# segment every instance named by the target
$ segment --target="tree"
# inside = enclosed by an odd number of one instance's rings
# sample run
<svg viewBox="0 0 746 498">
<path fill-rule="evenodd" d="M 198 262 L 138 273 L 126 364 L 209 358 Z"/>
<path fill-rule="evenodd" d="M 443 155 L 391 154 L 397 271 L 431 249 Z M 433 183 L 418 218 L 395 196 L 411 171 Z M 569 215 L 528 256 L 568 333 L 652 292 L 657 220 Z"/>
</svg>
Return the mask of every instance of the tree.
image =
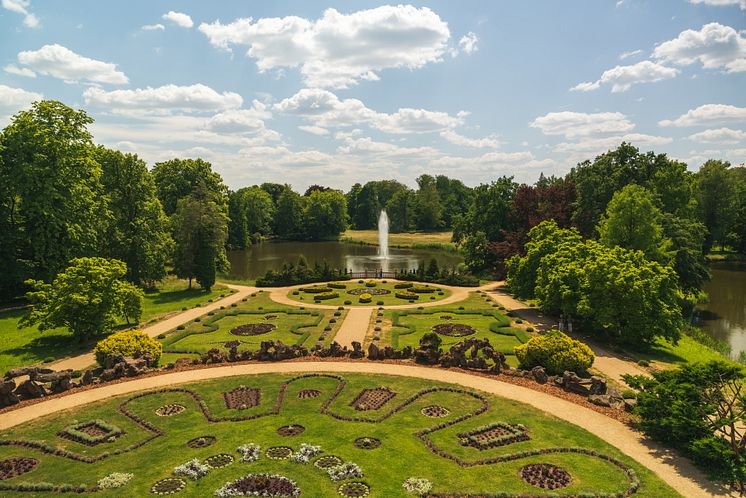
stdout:
<svg viewBox="0 0 746 498">
<path fill-rule="evenodd" d="M 26 283 L 34 289 L 26 294 L 32 305 L 31 310 L 20 322 L 22 327 L 38 324 L 41 331 L 65 326 L 82 342 L 92 337 L 110 332 L 118 322 L 118 318 L 139 320 L 143 296 L 142 291 L 123 279 L 127 271 L 126 265 L 121 261 L 110 259 L 94 257 L 73 259 L 65 270 L 56 276 L 51 285 L 39 280 L 30 280 Z"/>
<path fill-rule="evenodd" d="M 347 201 L 344 194 L 336 190 L 322 191 L 318 191 L 311 192 L 303 212 L 303 226 L 305 233 L 307 239 L 316 240 L 339 235 L 347 228 Z"/>
<path fill-rule="evenodd" d="M 412 229 L 414 222 L 414 192 L 410 189 L 406 188 L 398 191 L 394 194 L 385 206 L 390 222 L 390 232 L 395 233 L 405 232 Z"/>
<path fill-rule="evenodd" d="M 421 175 L 417 180 L 419 188 L 415 196 L 414 203 L 414 212 L 416 225 L 418 229 L 425 230 L 437 230 L 443 228 L 443 219 L 442 221 L 443 209 L 439 194 L 436 187 L 435 179 L 429 175 Z"/>
<path fill-rule="evenodd" d="M 280 184 L 274 183 L 262 183 L 260 188 L 266 192 L 271 196 L 273 203 L 276 207 L 278 203 L 280 195 L 286 190 L 291 188 L 287 185 Z"/>
<path fill-rule="evenodd" d="M 484 232 L 488 240 L 492 242 L 498 242 L 504 240 L 504 232 L 511 229 L 510 222 L 510 216 L 513 197 L 518 186 L 511 177 L 502 177 L 488 185 L 484 184 L 480 185 L 473 190 L 473 198 L 466 214 L 455 224 L 453 237 L 455 242 L 459 242 L 468 235 L 480 231 Z"/>
<path fill-rule="evenodd" d="M 682 451 L 714 478 L 732 484 L 743 493 L 746 489 L 746 439 L 744 429 L 746 422 L 746 398 L 743 391 L 744 374 L 739 366 L 717 361 L 687 364 L 676 370 L 662 370 L 653 372 L 652 376 L 625 376 L 625 380 L 630 386 L 639 390 L 635 411 L 640 417 L 639 425 L 646 436 Z"/>
<path fill-rule="evenodd" d="M 733 200 L 728 233 L 726 237 L 726 241 L 731 248 L 742 254 L 746 254 L 746 167 L 741 166 L 730 170 L 730 175 L 733 186 Z"/>
<path fill-rule="evenodd" d="M 100 249 L 102 231 L 109 221 L 109 213 L 101 185 L 101 167 L 94 159 L 91 136 L 86 127 L 94 121 L 83 111 L 76 111 L 57 101 L 42 101 L 32 104 L 31 109 L 15 115 L 0 137 L 0 191 L 2 207 L 0 211 L 3 234 L 3 267 L 4 285 L 6 294 L 19 291 L 19 277 L 30 274 L 40 279 L 48 281 L 66 266 L 71 259 L 96 253 Z"/>
<path fill-rule="evenodd" d="M 710 278 L 710 273 L 703 252 L 704 239 L 707 231 L 703 224 L 693 220 L 679 218 L 671 214 L 665 213 L 661 219 L 662 223 L 664 236 L 671 241 L 670 245 L 672 254 L 671 265 L 678 275 L 680 286 L 685 292 L 698 295 L 702 287 Z"/>
<path fill-rule="evenodd" d="M 229 193 L 228 211 L 230 217 L 228 241 L 229 245 L 239 248 L 244 248 L 251 244 L 253 236 L 269 236 L 272 232 L 272 225 L 275 212 L 275 207 L 271 197 L 266 191 L 256 186 L 239 189 L 239 191 Z"/>
<path fill-rule="evenodd" d="M 662 214 L 655 204 L 652 194 L 645 188 L 631 183 L 614 194 L 607 207 L 606 212 L 599 223 L 598 228 L 601 243 L 610 247 L 617 246 L 632 250 L 638 250 L 643 252 L 647 259 L 663 262 L 667 260 L 666 247 L 670 245 L 670 241 L 664 241 L 661 220 Z"/>
<path fill-rule="evenodd" d="M 353 221 L 355 228 L 362 230 L 371 229 L 377 226 L 377 221 L 382 207 L 377 194 L 375 186 L 371 183 L 367 183 L 359 191 L 356 199 L 355 218 Z"/>
<path fill-rule="evenodd" d="M 176 211 L 173 216 L 174 238 L 176 245 L 174 267 L 177 276 L 189 279 L 190 289 L 194 278 L 208 292 L 214 284 L 217 270 L 224 268 L 226 263 L 225 246 L 227 235 L 227 217 L 220 206 L 215 202 L 214 198 L 200 182 L 194 192 L 178 202 Z"/>
<path fill-rule="evenodd" d="M 462 238 L 461 249 L 464 255 L 464 262 L 469 271 L 473 273 L 479 273 L 489 268 L 491 260 L 489 242 L 484 232 L 478 231 L 464 238 Z"/>
<path fill-rule="evenodd" d="M 107 227 L 103 245 L 103 253 L 108 257 L 124 261 L 127 266 L 127 279 L 138 285 L 144 284 L 151 286 L 166 275 L 165 265 L 171 253 L 173 244 L 170 233 L 170 224 L 155 193 L 155 185 L 145 163 L 133 154 L 124 154 L 118 151 L 110 150 L 100 146 L 96 149 L 95 156 L 103 171 L 102 179 L 103 189 L 109 200 L 109 205 L 112 215 L 110 223 Z"/>
<path fill-rule="evenodd" d="M 443 175 L 438 175 L 435 179 L 436 189 L 439 195 L 443 208 L 443 223 L 445 227 L 452 228 L 454 221 L 460 216 L 468 210 L 472 197 L 472 189 L 463 184 L 462 180 L 451 179 Z"/>
<path fill-rule="evenodd" d="M 155 164 L 152 171 L 157 189 L 157 193 L 165 212 L 169 216 L 174 215 L 179 200 L 191 194 L 200 182 L 217 204 L 225 209 L 227 202 L 227 188 L 223 183 L 221 176 L 213 171 L 210 162 L 199 159 L 175 159 Z"/>
<path fill-rule="evenodd" d="M 274 232 L 278 237 L 291 240 L 303 237 L 303 212 L 306 199 L 301 197 L 300 195 L 288 188 L 279 196 L 274 222 Z"/>
</svg>

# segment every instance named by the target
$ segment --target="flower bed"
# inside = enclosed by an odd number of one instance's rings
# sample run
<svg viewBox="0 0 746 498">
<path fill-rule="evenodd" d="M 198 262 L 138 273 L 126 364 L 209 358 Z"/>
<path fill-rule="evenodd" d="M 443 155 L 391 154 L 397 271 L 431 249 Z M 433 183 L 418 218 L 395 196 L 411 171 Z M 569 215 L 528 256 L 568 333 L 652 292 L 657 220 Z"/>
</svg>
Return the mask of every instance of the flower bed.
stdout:
<svg viewBox="0 0 746 498">
<path fill-rule="evenodd" d="M 132 473 L 124 473 L 114 472 L 98 480 L 97 486 L 101 489 L 113 489 L 121 487 L 127 484 L 134 476 Z"/>
<path fill-rule="evenodd" d="M 345 462 L 343 464 L 333 467 L 327 469 L 327 474 L 332 481 L 340 481 L 348 479 L 363 477 L 363 471 L 358 465 L 352 462 Z"/>
<path fill-rule="evenodd" d="M 396 298 L 402 299 L 410 301 L 416 300 L 420 299 L 418 294 L 411 293 L 413 292 L 401 291 L 403 292 L 396 292 L 395 295 Z"/>
<path fill-rule="evenodd" d="M 293 453 L 291 459 L 293 462 L 305 465 L 314 457 L 321 453 L 321 446 L 302 443 L 297 451 Z"/>
<path fill-rule="evenodd" d="M 249 388 L 244 386 L 240 386 L 222 394 L 227 408 L 232 409 L 243 410 L 260 405 L 261 393 L 259 389 L 255 388 Z"/>
<path fill-rule="evenodd" d="M 369 287 L 364 288 L 355 288 L 347 291 L 347 294 L 354 295 L 358 296 L 363 294 L 378 295 L 386 295 L 391 293 L 391 291 L 386 289 L 381 288 Z"/>
<path fill-rule="evenodd" d="M 468 325 L 464 324 L 442 323 L 444 324 L 438 324 L 432 327 L 433 331 L 441 335 L 451 337 L 462 337 L 472 335 L 476 333 L 476 329 Z"/>
<path fill-rule="evenodd" d="M 249 443 L 238 447 L 237 450 L 241 457 L 241 462 L 252 462 L 257 460 L 260 458 L 260 454 L 261 446 L 257 444 L 253 443 Z"/>
<path fill-rule="evenodd" d="M 315 460 L 314 464 L 317 468 L 325 470 L 342 465 L 343 461 L 340 457 L 333 455 L 325 455 Z"/>
<path fill-rule="evenodd" d="M 196 481 L 207 475 L 210 469 L 208 465 L 202 463 L 197 459 L 195 458 L 187 462 L 174 468 L 174 475 L 186 477 Z"/>
<path fill-rule="evenodd" d="M 293 452 L 291 448 L 286 446 L 276 446 L 274 447 L 270 447 L 266 452 L 266 456 L 271 459 L 276 460 L 284 460 L 289 459 Z"/>
<path fill-rule="evenodd" d="M 432 484 L 429 480 L 424 478 L 411 477 L 404 480 L 403 487 L 407 493 L 416 495 L 421 496 L 427 495 L 432 489 Z"/>
<path fill-rule="evenodd" d="M 355 447 L 359 449 L 370 450 L 378 448 L 382 445 L 380 439 L 375 438 L 371 437 L 360 437 L 362 438 L 357 438 L 354 442 Z"/>
<path fill-rule="evenodd" d="M 15 457 L 7 459 L 0 460 L 0 480 L 5 480 L 25 474 L 35 469 L 40 463 L 37 459 L 29 457 Z"/>
<path fill-rule="evenodd" d="M 451 412 L 447 409 L 439 405 L 431 405 L 422 409 L 421 412 L 424 415 L 431 418 L 440 418 L 448 416 Z"/>
<path fill-rule="evenodd" d="M 359 481 L 354 481 L 340 485 L 338 489 L 338 493 L 342 496 L 352 498 L 365 497 L 370 493 L 370 489 L 369 485 L 363 482 Z"/>
<path fill-rule="evenodd" d="M 193 448 L 202 448 L 210 446 L 216 442 L 216 437 L 209 435 L 201 436 L 190 440 L 186 443 L 188 447 Z"/>
<path fill-rule="evenodd" d="M 438 317 L 442 320 L 447 321 L 453 320 L 453 318 L 452 316 L 444 315 L 446 316 L 442 316 Z"/>
<path fill-rule="evenodd" d="M 298 398 L 301 399 L 306 399 L 315 398 L 319 396 L 320 396 L 321 392 L 319 390 L 313 389 L 303 389 L 298 392 Z"/>
<path fill-rule="evenodd" d="M 278 318 L 278 316 L 276 315 L 271 314 L 269 315 L 265 315 L 264 318 L 266 320 L 274 320 Z"/>
<path fill-rule="evenodd" d="M 172 416 L 181 413 L 186 409 L 183 405 L 177 404 L 170 404 L 162 406 L 155 411 L 156 415 L 160 417 Z"/>
<path fill-rule="evenodd" d="M 397 394 L 395 392 L 382 386 L 381 388 L 363 389 L 350 404 L 355 410 L 360 411 L 377 410 L 384 406 L 384 405 Z"/>
<path fill-rule="evenodd" d="M 493 423 L 468 432 L 456 434 L 462 446 L 471 446 L 481 450 L 502 446 L 518 442 L 530 440 L 527 430 L 523 425 L 517 424 Z"/>
<path fill-rule="evenodd" d="M 287 425 L 281 427 L 277 429 L 277 434 L 284 437 L 291 437 L 296 436 L 301 434 L 305 431 L 305 427 L 301 425 Z"/>
<path fill-rule="evenodd" d="M 567 487 L 572 481 L 570 474 L 563 469 L 554 465 L 541 463 L 527 465 L 521 468 L 520 473 L 521 479 L 530 484 L 539 488 L 553 490 Z"/>
<path fill-rule="evenodd" d="M 260 496 L 278 498 L 290 498 L 299 496 L 301 490 L 295 482 L 287 477 L 275 474 L 249 474 L 226 484 L 215 492 L 215 497 L 222 498 L 236 496 Z"/>
<path fill-rule="evenodd" d="M 359 298 L 359 302 L 364 304 L 371 303 L 372 301 L 373 296 L 369 293 L 363 293 L 365 294 L 361 294 Z"/>
<path fill-rule="evenodd" d="M 205 463 L 209 468 L 216 469 L 225 467 L 233 463 L 235 459 L 231 455 L 222 453 L 224 454 L 219 454 L 213 455 L 205 459 Z"/>
<path fill-rule="evenodd" d="M 113 425 L 101 420 L 95 420 L 84 422 L 73 425 L 59 432 L 58 436 L 89 446 L 93 446 L 108 442 L 112 442 L 118 437 L 124 434 L 124 431 Z"/>
<path fill-rule="evenodd" d="M 238 326 L 230 330 L 229 333 L 233 335 L 242 336 L 254 336 L 259 335 L 266 334 L 276 329 L 276 327 L 274 324 L 264 323 L 251 323 Z"/>
<path fill-rule="evenodd" d="M 158 495 L 168 495 L 177 493 L 183 490 L 186 486 L 186 481 L 183 479 L 170 477 L 172 478 L 167 478 L 157 481 L 151 488 L 151 493 Z"/>
</svg>

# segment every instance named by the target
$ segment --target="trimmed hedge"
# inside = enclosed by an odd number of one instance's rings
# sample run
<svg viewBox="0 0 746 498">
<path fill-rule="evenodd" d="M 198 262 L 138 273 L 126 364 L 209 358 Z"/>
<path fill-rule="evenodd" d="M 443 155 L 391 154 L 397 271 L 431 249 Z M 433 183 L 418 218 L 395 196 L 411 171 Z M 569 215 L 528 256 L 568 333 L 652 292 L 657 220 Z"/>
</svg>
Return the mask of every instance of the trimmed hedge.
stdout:
<svg viewBox="0 0 746 498">
<path fill-rule="evenodd" d="M 543 335 L 533 337 L 523 344 L 515 348 L 515 354 L 519 361 L 522 368 L 530 369 L 536 366 L 542 366 L 551 374 L 561 374 L 566 370 L 578 373 L 585 372 L 592 366 L 595 356 L 587 345 L 571 338 L 557 330 L 552 330 Z"/>
<path fill-rule="evenodd" d="M 411 300 L 410 301 L 419 299 L 420 296 L 416 294 L 409 292 L 396 292 L 395 295 L 396 298 L 407 300 Z"/>
<path fill-rule="evenodd" d="M 339 297 L 339 294 L 336 292 L 324 292 L 326 293 L 322 293 L 314 295 L 314 300 L 316 301 L 323 300 L 334 299 Z"/>
<path fill-rule="evenodd" d="M 305 293 L 314 294 L 324 293 L 332 291 L 332 289 L 328 286 L 316 286 L 312 287 L 305 287 L 298 289 L 301 291 Z"/>
<path fill-rule="evenodd" d="M 346 289 L 346 284 L 339 283 L 335 283 L 331 282 L 333 283 L 328 283 L 327 286 L 332 289 Z"/>
<path fill-rule="evenodd" d="M 147 355 L 151 358 L 153 365 L 157 364 L 161 356 L 163 348 L 160 342 L 144 333 L 138 330 L 127 330 L 112 334 L 98 342 L 93 350 L 96 357 L 96 361 L 103 366 L 109 356 L 119 355 L 128 356 L 132 356 L 139 351 L 143 356 Z"/>
<path fill-rule="evenodd" d="M 394 285 L 394 288 L 397 289 L 408 289 L 414 286 L 414 284 L 410 282 L 405 282 L 403 283 L 398 283 Z"/>
<path fill-rule="evenodd" d="M 434 293 L 437 289 L 433 287 L 421 286 L 414 286 L 408 290 L 411 292 L 421 294 L 425 294 Z"/>
</svg>

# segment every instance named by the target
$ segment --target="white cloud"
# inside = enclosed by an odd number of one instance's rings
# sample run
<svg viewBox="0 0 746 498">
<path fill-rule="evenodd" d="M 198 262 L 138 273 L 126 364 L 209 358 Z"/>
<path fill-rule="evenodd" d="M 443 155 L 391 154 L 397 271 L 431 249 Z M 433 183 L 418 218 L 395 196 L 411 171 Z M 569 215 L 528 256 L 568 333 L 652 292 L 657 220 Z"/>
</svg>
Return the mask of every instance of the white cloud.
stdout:
<svg viewBox="0 0 746 498">
<path fill-rule="evenodd" d="M 717 129 L 709 129 L 689 136 L 690 140 L 702 143 L 723 144 L 736 144 L 746 139 L 746 131 L 736 130 L 724 127 Z"/>
<path fill-rule="evenodd" d="M 688 0 L 694 4 L 703 4 L 713 6 L 740 6 L 741 10 L 746 10 L 746 0 Z"/>
<path fill-rule="evenodd" d="M 611 84 L 613 93 L 626 91 L 636 84 L 657 82 L 666 79 L 674 78 L 679 73 L 678 69 L 667 67 L 663 65 L 646 60 L 633 65 L 623 66 L 617 66 L 604 72 L 599 80 L 592 82 L 587 82 L 581 83 L 572 88 L 571 91 L 588 91 L 597 89 L 603 84 Z"/>
<path fill-rule="evenodd" d="M 738 107 L 730 105 L 720 104 L 706 104 L 690 110 L 674 120 L 661 120 L 658 124 L 665 127 L 670 126 L 682 127 L 689 126 L 710 126 L 720 124 L 740 122 L 746 122 L 746 107 Z"/>
<path fill-rule="evenodd" d="M 299 125 L 298 129 L 315 135 L 322 136 L 329 134 L 329 130 L 325 128 L 317 126 L 311 125 Z"/>
<path fill-rule="evenodd" d="M 0 84 L 0 109 L 5 112 L 9 111 L 13 112 L 26 107 L 33 102 L 43 99 L 43 95 L 39 93 L 27 91 L 23 89 L 6 86 Z"/>
<path fill-rule="evenodd" d="M 174 23 L 179 26 L 185 28 L 190 28 L 194 26 L 194 24 L 190 16 L 184 13 L 177 12 L 173 11 L 170 11 L 162 16 L 163 19 Z"/>
<path fill-rule="evenodd" d="M 140 28 L 145 31 L 165 30 L 165 26 L 163 24 L 157 23 L 158 24 L 144 25 Z"/>
<path fill-rule="evenodd" d="M 17 55 L 19 63 L 38 73 L 61 79 L 68 83 L 73 82 L 86 81 L 96 83 L 121 84 L 128 83 L 128 77 L 122 72 L 117 70 L 115 64 L 100 61 L 82 56 L 61 45 L 46 45 L 35 51 L 22 51 Z"/>
<path fill-rule="evenodd" d="M 334 9 L 327 9 L 321 18 L 313 21 L 294 16 L 279 18 L 242 18 L 225 25 L 220 22 L 202 23 L 199 27 L 213 46 L 228 50 L 234 45 L 249 46 L 247 56 L 256 60 L 257 67 L 263 72 L 271 69 L 299 67 L 307 86 L 345 88 L 365 80 L 377 80 L 379 71 L 389 68 L 419 68 L 429 63 L 439 62 L 446 50 L 450 35 L 447 23 L 427 7 L 417 8 L 410 5 L 386 6 L 344 14 Z"/>
<path fill-rule="evenodd" d="M 729 72 L 746 72 L 746 38 L 734 28 L 714 22 L 704 25 L 699 31 L 691 30 L 686 30 L 680 33 L 678 37 L 660 44 L 653 50 L 653 57 L 662 61 L 680 65 L 690 65 L 700 61 L 704 68 L 713 69 L 723 69 Z"/>
<path fill-rule="evenodd" d="M 440 136 L 446 140 L 454 144 L 474 148 L 499 148 L 499 141 L 493 136 L 476 139 L 469 138 L 461 135 L 451 130 L 445 130 L 440 132 Z"/>
<path fill-rule="evenodd" d="M 447 113 L 420 109 L 400 108 L 396 113 L 390 114 L 378 112 L 366 107 L 362 101 L 355 99 L 340 100 L 333 92 L 320 89 L 302 89 L 294 95 L 274 105 L 274 109 L 283 113 L 302 116 L 316 126 L 323 128 L 367 125 L 384 132 L 394 134 L 423 133 L 440 131 L 462 125 L 467 113 L 460 112 L 454 117 Z"/>
<path fill-rule="evenodd" d="M 30 28 L 35 28 L 39 27 L 39 22 L 37 17 L 27 9 L 30 7 L 30 0 L 2 0 L 2 7 L 8 10 L 25 16 L 23 21 L 24 25 Z"/>
<path fill-rule="evenodd" d="M 615 136 L 591 139 L 584 139 L 579 142 L 564 142 L 559 144 L 554 147 L 555 152 L 567 153 L 585 156 L 599 154 L 618 147 L 623 142 L 627 142 L 639 147 L 648 147 L 664 145 L 672 142 L 673 138 L 643 134 L 634 133 Z"/>
<path fill-rule="evenodd" d="M 571 139 L 604 133 L 623 133 L 632 130 L 635 126 L 624 114 L 617 112 L 584 113 L 564 111 L 562 112 L 553 112 L 537 118 L 530 123 L 531 127 L 539 129 L 546 135 L 563 135 L 566 139 Z"/>
<path fill-rule="evenodd" d="M 13 64 L 8 64 L 2 69 L 7 73 L 26 77 L 35 78 L 37 73 L 27 68 L 20 68 Z"/>
<path fill-rule="evenodd" d="M 135 115 L 151 114 L 156 115 L 164 115 L 180 112 L 192 113 L 221 111 L 240 108 L 243 102 L 242 96 L 232 92 L 219 92 L 203 84 L 198 84 L 187 86 L 179 86 L 170 84 L 155 88 L 149 87 L 141 89 L 105 91 L 99 88 L 89 88 L 84 91 L 84 96 L 86 104 L 105 108 L 115 113 Z"/>
<path fill-rule="evenodd" d="M 620 60 L 625 60 L 625 59 L 639 55 L 643 53 L 643 50 L 639 49 L 637 50 L 623 52 L 619 57 Z"/>
<path fill-rule="evenodd" d="M 474 52 L 478 51 L 478 38 L 476 34 L 472 32 L 470 32 L 465 35 L 459 40 L 459 46 L 463 52 L 467 54 L 471 54 Z"/>
</svg>

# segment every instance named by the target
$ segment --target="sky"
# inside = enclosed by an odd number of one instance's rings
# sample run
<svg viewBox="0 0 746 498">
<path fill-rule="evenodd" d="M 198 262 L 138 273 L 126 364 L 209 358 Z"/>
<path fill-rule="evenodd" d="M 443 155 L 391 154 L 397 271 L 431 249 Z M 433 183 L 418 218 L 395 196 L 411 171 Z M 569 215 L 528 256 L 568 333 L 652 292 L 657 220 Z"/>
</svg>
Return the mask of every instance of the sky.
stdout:
<svg viewBox="0 0 746 498">
<path fill-rule="evenodd" d="M 95 121 L 90 127 L 95 143 L 140 155 L 149 165 L 176 157 L 208 159 L 232 189 L 264 182 L 288 183 L 301 190 L 314 183 L 347 190 L 353 183 L 391 177 L 412 186 L 420 174 L 447 174 L 473 186 L 507 175 L 531 184 L 540 175 L 564 175 L 576 164 L 627 142 L 683 161 L 694 171 L 709 157 L 741 165 L 746 159 L 746 0 L 584 0 L 440 1 L 397 4 L 363 1 L 219 1 L 0 0 L 0 126 L 5 127 L 15 113 L 41 98 L 58 100 L 87 112 Z"/>
</svg>

